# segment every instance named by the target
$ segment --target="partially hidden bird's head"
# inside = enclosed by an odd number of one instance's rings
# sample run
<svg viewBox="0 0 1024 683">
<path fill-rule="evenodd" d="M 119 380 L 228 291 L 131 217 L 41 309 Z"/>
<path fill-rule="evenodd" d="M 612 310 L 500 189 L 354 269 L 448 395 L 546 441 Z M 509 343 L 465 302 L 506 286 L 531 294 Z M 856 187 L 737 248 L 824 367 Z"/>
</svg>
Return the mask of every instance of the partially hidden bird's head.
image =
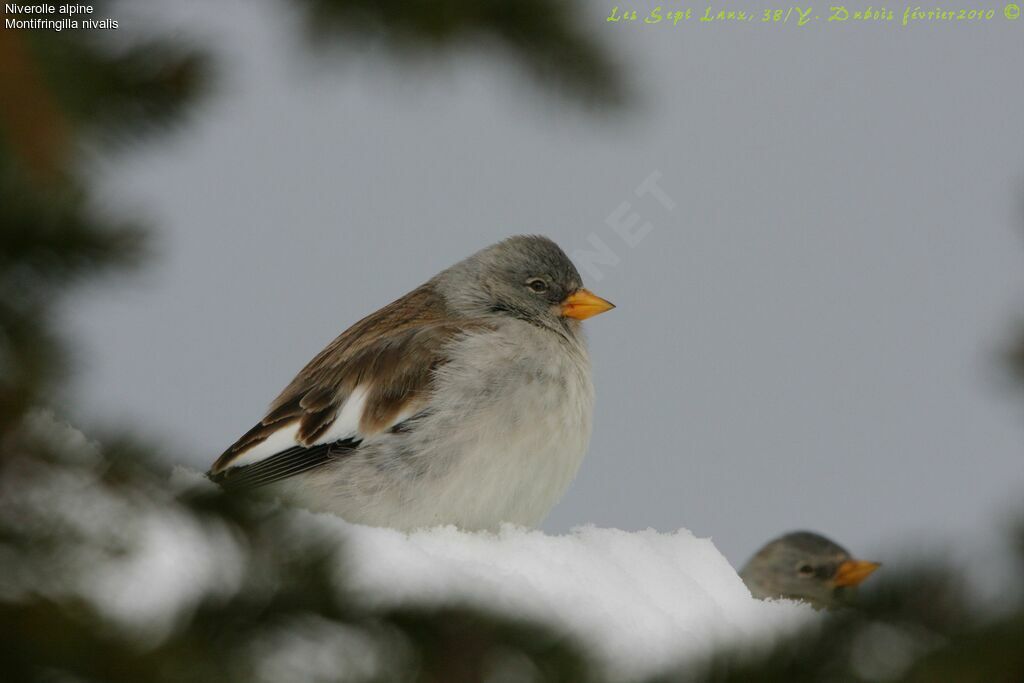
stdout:
<svg viewBox="0 0 1024 683">
<path fill-rule="evenodd" d="M 760 549 L 739 573 L 755 598 L 784 598 L 804 601 L 819 609 L 839 607 L 847 602 L 857 586 L 879 567 L 879 563 L 855 559 L 841 546 L 821 535 L 803 530 L 787 534 L 770 542 Z"/>
<path fill-rule="evenodd" d="M 579 272 L 559 246 L 546 237 L 530 235 L 512 237 L 479 251 L 438 275 L 434 282 L 454 313 L 465 317 L 509 316 L 554 329 L 575 329 L 576 322 L 615 308 L 612 304 L 584 289 Z"/>
</svg>

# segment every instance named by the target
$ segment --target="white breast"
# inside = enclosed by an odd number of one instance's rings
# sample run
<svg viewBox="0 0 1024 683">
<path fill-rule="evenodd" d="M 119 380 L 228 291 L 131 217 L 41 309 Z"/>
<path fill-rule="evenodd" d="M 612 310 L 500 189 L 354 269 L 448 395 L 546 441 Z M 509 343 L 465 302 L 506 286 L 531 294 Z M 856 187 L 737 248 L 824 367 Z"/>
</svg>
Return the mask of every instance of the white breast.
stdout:
<svg viewBox="0 0 1024 683">
<path fill-rule="evenodd" d="M 293 490 L 304 493 L 310 506 L 332 510 L 353 522 L 407 529 L 451 523 L 467 529 L 492 529 L 504 522 L 533 526 L 540 522 L 564 493 L 577 471 L 589 442 L 593 397 L 588 358 L 582 341 L 569 341 L 520 321 L 510 321 L 497 331 L 474 334 L 458 340 L 450 351 L 450 362 L 438 370 L 429 413 L 410 434 L 385 434 L 364 443 L 358 455 L 316 472 L 305 483 L 296 482 Z"/>
</svg>

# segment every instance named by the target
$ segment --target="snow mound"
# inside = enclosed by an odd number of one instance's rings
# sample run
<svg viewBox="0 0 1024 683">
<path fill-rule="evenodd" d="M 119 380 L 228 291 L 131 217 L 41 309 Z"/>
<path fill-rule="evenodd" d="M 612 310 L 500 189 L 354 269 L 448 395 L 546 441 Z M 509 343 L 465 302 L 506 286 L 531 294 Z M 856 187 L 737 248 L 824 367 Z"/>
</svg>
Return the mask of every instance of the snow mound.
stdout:
<svg viewBox="0 0 1024 683">
<path fill-rule="evenodd" d="M 684 528 L 672 533 L 632 532 L 586 526 L 559 537 L 508 525 L 496 534 L 463 532 L 449 526 L 410 533 L 352 525 L 330 515 L 302 512 L 302 523 L 336 533 L 345 541 L 346 566 L 340 568 L 349 589 L 369 607 L 474 605 L 548 624 L 574 638 L 607 667 L 611 680 L 635 680 L 710 653 L 718 646 L 761 646 L 814 617 L 810 607 L 787 601 L 755 601 L 734 570 L 709 539 L 699 539 Z"/>
</svg>

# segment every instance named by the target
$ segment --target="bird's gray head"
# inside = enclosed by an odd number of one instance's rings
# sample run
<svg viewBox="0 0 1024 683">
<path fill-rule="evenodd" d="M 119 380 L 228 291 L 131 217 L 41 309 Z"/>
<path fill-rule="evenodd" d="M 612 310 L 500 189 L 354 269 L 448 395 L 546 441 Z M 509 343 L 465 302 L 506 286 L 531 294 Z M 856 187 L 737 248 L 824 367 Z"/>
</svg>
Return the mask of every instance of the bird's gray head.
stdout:
<svg viewBox="0 0 1024 683">
<path fill-rule="evenodd" d="M 486 248 L 446 270 L 434 280 L 452 311 L 466 317 L 509 316 L 557 330 L 574 329 L 576 322 L 613 308 L 612 304 L 594 295 L 582 287 L 582 280 L 576 268 L 558 245 L 543 236 L 515 236 Z"/>
<path fill-rule="evenodd" d="M 817 608 L 830 608 L 839 606 L 849 599 L 856 586 L 879 567 L 878 563 L 853 559 L 845 549 L 824 536 L 806 530 L 787 534 L 768 543 L 757 552 L 739 574 L 756 598 L 785 598 L 805 601 Z"/>
</svg>

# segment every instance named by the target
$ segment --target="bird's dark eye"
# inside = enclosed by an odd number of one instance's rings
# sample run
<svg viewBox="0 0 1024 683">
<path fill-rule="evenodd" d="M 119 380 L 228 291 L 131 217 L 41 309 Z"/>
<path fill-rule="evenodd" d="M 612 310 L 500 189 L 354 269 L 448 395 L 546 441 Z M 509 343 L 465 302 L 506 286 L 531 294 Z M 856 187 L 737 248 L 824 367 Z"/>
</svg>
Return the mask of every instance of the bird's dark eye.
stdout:
<svg viewBox="0 0 1024 683">
<path fill-rule="evenodd" d="M 814 575 L 815 571 L 813 566 L 809 564 L 805 563 L 798 564 L 797 570 L 798 574 L 802 577 L 809 577 Z"/>
<path fill-rule="evenodd" d="M 533 292 L 542 293 L 548 291 L 549 287 L 546 281 L 540 278 L 532 278 L 525 283 Z"/>
</svg>

